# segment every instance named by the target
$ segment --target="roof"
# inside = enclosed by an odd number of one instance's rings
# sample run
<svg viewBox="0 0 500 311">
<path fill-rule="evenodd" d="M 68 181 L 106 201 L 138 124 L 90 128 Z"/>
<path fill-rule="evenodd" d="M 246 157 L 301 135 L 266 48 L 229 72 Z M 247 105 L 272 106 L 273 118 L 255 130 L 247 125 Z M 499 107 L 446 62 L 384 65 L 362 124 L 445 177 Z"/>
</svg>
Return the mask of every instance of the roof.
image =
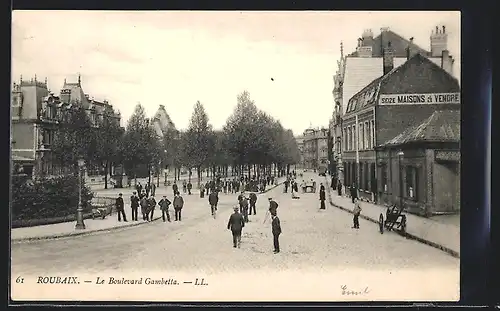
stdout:
<svg viewBox="0 0 500 311">
<path fill-rule="evenodd" d="M 362 108 L 372 105 L 376 104 L 379 90 L 382 84 L 391 76 L 402 70 L 404 70 L 409 67 L 416 63 L 421 64 L 429 64 L 433 70 L 439 70 L 444 72 L 448 75 L 455 80 L 458 80 L 443 69 L 437 64 L 435 59 L 430 59 L 427 57 L 420 54 L 416 54 L 399 66 L 394 68 L 386 74 L 378 77 L 369 83 L 350 98 L 347 105 L 346 109 L 345 114 L 349 114 L 354 112 Z"/>
<path fill-rule="evenodd" d="M 434 112 L 431 116 L 418 125 L 413 127 L 409 128 L 400 134 L 381 145 L 384 146 L 392 146 L 401 145 L 409 143 L 422 142 L 451 142 L 458 143 L 460 140 L 460 110 L 440 110 Z"/>
<path fill-rule="evenodd" d="M 412 51 L 420 53 L 427 56 L 431 56 L 431 53 L 394 32 L 390 30 L 388 30 L 379 34 L 377 37 L 373 38 L 373 40 L 370 45 L 370 43 L 363 42 L 364 46 L 372 46 L 372 57 L 383 57 L 383 47 L 387 47 L 389 42 L 391 42 L 391 46 L 393 50 L 394 57 L 406 57 L 406 50 L 409 46 Z M 357 51 L 350 54 L 350 56 L 358 57 Z"/>
<path fill-rule="evenodd" d="M 35 160 L 31 158 L 21 157 L 23 156 L 12 155 L 12 160 L 15 162 L 31 162 Z"/>
<path fill-rule="evenodd" d="M 342 113 L 345 113 L 349 99 L 355 94 L 357 93 L 375 79 L 383 75 L 383 62 L 382 58 L 368 58 L 346 57 L 345 70 L 343 84 L 343 94 Z"/>
</svg>

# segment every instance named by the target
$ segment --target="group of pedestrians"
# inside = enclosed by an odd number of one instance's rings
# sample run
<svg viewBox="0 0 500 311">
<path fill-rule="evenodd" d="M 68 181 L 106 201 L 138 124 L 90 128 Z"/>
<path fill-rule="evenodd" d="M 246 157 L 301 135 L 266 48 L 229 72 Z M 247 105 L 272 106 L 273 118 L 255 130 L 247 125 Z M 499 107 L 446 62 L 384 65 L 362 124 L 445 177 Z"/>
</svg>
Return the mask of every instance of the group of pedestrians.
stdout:
<svg viewBox="0 0 500 311">
<path fill-rule="evenodd" d="M 250 211 L 254 210 L 254 215 L 256 214 L 255 207 L 257 199 L 255 193 L 250 194 L 249 198 L 246 198 L 243 191 L 238 197 L 239 206 L 234 206 L 234 212 L 230 216 L 227 226 L 227 230 L 231 230 L 232 234 L 233 248 L 240 248 L 242 231 L 248 221 L 248 203 L 250 200 Z M 270 198 L 269 199 L 269 212 L 271 216 L 271 225 L 273 237 L 274 253 L 276 254 L 280 252 L 279 239 L 280 234 L 282 233 L 280 221 L 277 214 L 278 203 Z M 268 218 L 266 213 L 266 217 L 264 221 Z M 252 195 L 255 195 L 254 200 Z"/>
<path fill-rule="evenodd" d="M 166 221 L 170 222 L 169 208 L 172 204 L 174 208 L 175 221 L 182 221 L 182 211 L 184 204 L 184 200 L 179 191 L 175 191 L 173 200 L 170 201 L 165 194 L 159 202 L 157 202 L 153 193 L 148 193 L 146 189 L 143 189 L 139 194 L 134 190 L 130 198 L 132 221 L 138 221 L 139 207 L 141 211 L 143 221 L 153 221 L 154 217 L 154 212 L 158 204 L 162 213 L 162 218 L 164 222 Z M 121 192 L 115 200 L 115 205 L 118 216 L 118 221 L 121 222 L 123 217 L 124 222 L 128 221 L 125 213 L 123 195 Z"/>
</svg>

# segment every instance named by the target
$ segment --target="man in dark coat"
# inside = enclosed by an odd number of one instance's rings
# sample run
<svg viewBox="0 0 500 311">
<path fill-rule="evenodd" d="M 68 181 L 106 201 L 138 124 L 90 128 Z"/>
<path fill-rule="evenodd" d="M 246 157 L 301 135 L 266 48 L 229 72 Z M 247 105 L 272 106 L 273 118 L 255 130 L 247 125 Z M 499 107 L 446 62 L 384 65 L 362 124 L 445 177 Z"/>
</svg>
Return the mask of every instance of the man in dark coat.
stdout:
<svg viewBox="0 0 500 311">
<path fill-rule="evenodd" d="M 188 192 L 187 191 L 187 184 L 185 180 L 184 180 L 182 184 L 183 192 L 184 193 Z"/>
<path fill-rule="evenodd" d="M 245 222 L 247 222 L 249 221 L 248 216 L 248 206 L 249 208 L 248 200 L 244 195 L 243 191 L 238 198 L 239 202 L 240 209 L 240 213 L 243 215 Z"/>
<path fill-rule="evenodd" d="M 148 200 L 148 206 L 150 214 L 150 221 L 153 221 L 154 215 L 154 211 L 156 207 L 156 203 L 157 203 L 154 197 L 154 196 L 151 195 Z"/>
<path fill-rule="evenodd" d="M 358 193 L 357 188 L 355 183 L 353 183 L 350 188 L 349 188 L 352 201 L 353 205 L 355 203 L 355 199 L 359 198 L 358 197 Z"/>
<path fill-rule="evenodd" d="M 172 188 L 174 195 L 178 192 L 178 186 L 174 180 L 173 186 L 172 184 Z"/>
<path fill-rule="evenodd" d="M 227 225 L 228 230 L 231 230 L 233 238 L 233 247 L 236 248 L 236 247 L 240 248 L 241 240 L 242 229 L 245 225 L 244 219 L 242 215 L 238 212 L 238 207 L 236 206 L 233 208 L 234 212 L 230 217 L 228 223 L 228 227 Z"/>
<path fill-rule="evenodd" d="M 320 202 L 321 206 L 320 204 L 320 209 L 326 209 L 325 203 L 326 197 L 326 195 L 324 187 L 323 186 L 320 190 Z"/>
<path fill-rule="evenodd" d="M 165 195 L 163 197 L 158 203 L 162 212 L 162 219 L 164 223 L 165 221 L 165 215 L 169 223 L 170 221 L 171 223 L 169 211 L 169 207 L 171 203 L 167 198 Z"/>
<path fill-rule="evenodd" d="M 216 211 L 217 211 L 217 207 L 218 201 L 219 200 L 218 195 L 216 191 L 212 191 L 209 196 L 209 198 L 208 198 L 211 209 L 211 214 L 213 217 Z"/>
<path fill-rule="evenodd" d="M 143 216 L 143 220 L 148 221 L 149 221 L 149 201 L 146 196 L 142 197 L 140 201 L 141 213 Z"/>
<path fill-rule="evenodd" d="M 175 213 L 175 221 L 181 221 L 181 214 L 184 203 L 184 201 L 182 197 L 179 192 L 176 192 L 173 202 Z"/>
<path fill-rule="evenodd" d="M 271 198 L 267 199 L 269 200 L 269 211 L 271 214 L 272 216 L 272 213 L 277 211 L 278 205 L 278 203 Z"/>
<path fill-rule="evenodd" d="M 123 197 L 122 193 L 119 193 L 119 195 L 117 199 L 116 200 L 115 205 L 118 215 L 118 221 L 121 222 L 121 217 L 123 214 L 123 218 L 124 222 L 127 222 L 126 215 L 124 209 L 124 204 Z"/>
<path fill-rule="evenodd" d="M 189 181 L 187 185 L 188 195 L 191 195 L 192 185 L 193 184 Z"/>
<path fill-rule="evenodd" d="M 279 218 L 278 218 L 276 209 L 275 211 L 274 209 L 272 213 L 271 212 L 272 218 L 272 230 L 273 238 L 274 250 L 274 254 L 280 253 L 279 237 L 282 232 Z"/>
<path fill-rule="evenodd" d="M 256 209 L 257 195 L 254 193 L 250 193 L 249 197 L 250 201 L 249 215 L 252 215 L 252 209 L 253 211 L 253 215 L 256 215 Z"/>
<path fill-rule="evenodd" d="M 342 188 L 343 186 L 341 181 L 339 178 L 337 185 L 337 191 L 339 196 L 343 195 L 342 194 Z"/>
<path fill-rule="evenodd" d="M 287 193 L 289 184 L 289 182 L 288 177 L 286 181 L 285 179 L 284 186 L 284 192 Z"/>
<path fill-rule="evenodd" d="M 139 198 L 137 195 L 136 191 L 134 191 L 132 196 L 130 197 L 132 213 L 132 221 L 137 221 L 138 215 L 138 211 L 140 199 Z"/>
</svg>

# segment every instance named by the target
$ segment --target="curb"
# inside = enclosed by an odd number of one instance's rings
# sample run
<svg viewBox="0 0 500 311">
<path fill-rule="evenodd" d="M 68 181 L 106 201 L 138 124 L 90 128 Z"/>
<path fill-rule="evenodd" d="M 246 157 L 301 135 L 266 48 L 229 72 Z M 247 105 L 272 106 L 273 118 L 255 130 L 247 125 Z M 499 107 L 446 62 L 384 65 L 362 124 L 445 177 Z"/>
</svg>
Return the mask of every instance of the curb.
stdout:
<svg viewBox="0 0 500 311">
<path fill-rule="evenodd" d="M 407 232 L 402 232 L 398 230 L 394 230 L 393 232 L 398 234 L 408 239 L 417 241 L 445 252 L 454 257 L 460 259 L 460 254 L 456 251 L 444 246 L 439 244 L 414 235 Z M 329 201 L 330 205 L 338 208 L 353 215 L 353 211 L 337 204 L 333 203 L 331 195 L 331 189 L 329 186 Z M 378 220 L 372 218 L 361 214 L 359 217 L 363 219 L 367 220 L 373 223 L 378 224 Z"/>
<path fill-rule="evenodd" d="M 46 236 L 34 237 L 23 238 L 15 239 L 11 239 L 11 243 L 28 242 L 36 241 L 51 240 L 61 238 L 78 236 L 89 235 L 100 232 L 118 230 L 116 229 L 128 228 L 150 223 L 150 222 L 136 222 L 138 223 L 133 223 L 122 226 L 106 228 L 99 229 L 95 230 L 85 231 L 77 231 L 69 233 L 64 233 Z M 158 220 L 162 217 L 155 217 L 151 222 Z"/>
</svg>

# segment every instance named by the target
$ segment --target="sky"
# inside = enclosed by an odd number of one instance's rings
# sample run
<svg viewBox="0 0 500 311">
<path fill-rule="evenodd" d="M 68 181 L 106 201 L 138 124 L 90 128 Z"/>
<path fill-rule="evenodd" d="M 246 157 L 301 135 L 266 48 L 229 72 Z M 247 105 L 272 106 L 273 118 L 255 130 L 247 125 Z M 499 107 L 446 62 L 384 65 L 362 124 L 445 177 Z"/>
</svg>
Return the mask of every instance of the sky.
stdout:
<svg viewBox="0 0 500 311">
<path fill-rule="evenodd" d="M 214 128 L 221 128 L 236 106 L 238 94 L 247 90 L 259 109 L 264 110 L 298 135 L 311 125 L 315 127 L 327 127 L 333 111 L 333 79 L 340 56 L 340 42 L 343 41 L 345 55 L 353 51 L 364 29 L 372 29 L 374 36 L 378 36 L 381 27 L 387 27 L 406 38 L 414 37 L 414 43 L 430 51 L 430 33 L 438 25 L 445 25 L 448 33 L 448 47 L 460 70 L 460 12 L 452 12 L 412 12 L 284 11 L 277 12 L 201 11 L 14 11 L 12 19 L 12 81 L 31 78 L 36 74 L 40 81 L 47 77 L 50 90 L 58 95 L 65 79 L 69 82 L 76 82 L 80 73 L 84 91 L 98 100 L 106 99 L 122 114 L 122 126 L 126 123 L 138 103 L 144 106 L 147 114 L 152 117 L 160 104 L 164 106 L 178 129 L 187 128 L 196 101 L 202 102 Z"/>
</svg>

